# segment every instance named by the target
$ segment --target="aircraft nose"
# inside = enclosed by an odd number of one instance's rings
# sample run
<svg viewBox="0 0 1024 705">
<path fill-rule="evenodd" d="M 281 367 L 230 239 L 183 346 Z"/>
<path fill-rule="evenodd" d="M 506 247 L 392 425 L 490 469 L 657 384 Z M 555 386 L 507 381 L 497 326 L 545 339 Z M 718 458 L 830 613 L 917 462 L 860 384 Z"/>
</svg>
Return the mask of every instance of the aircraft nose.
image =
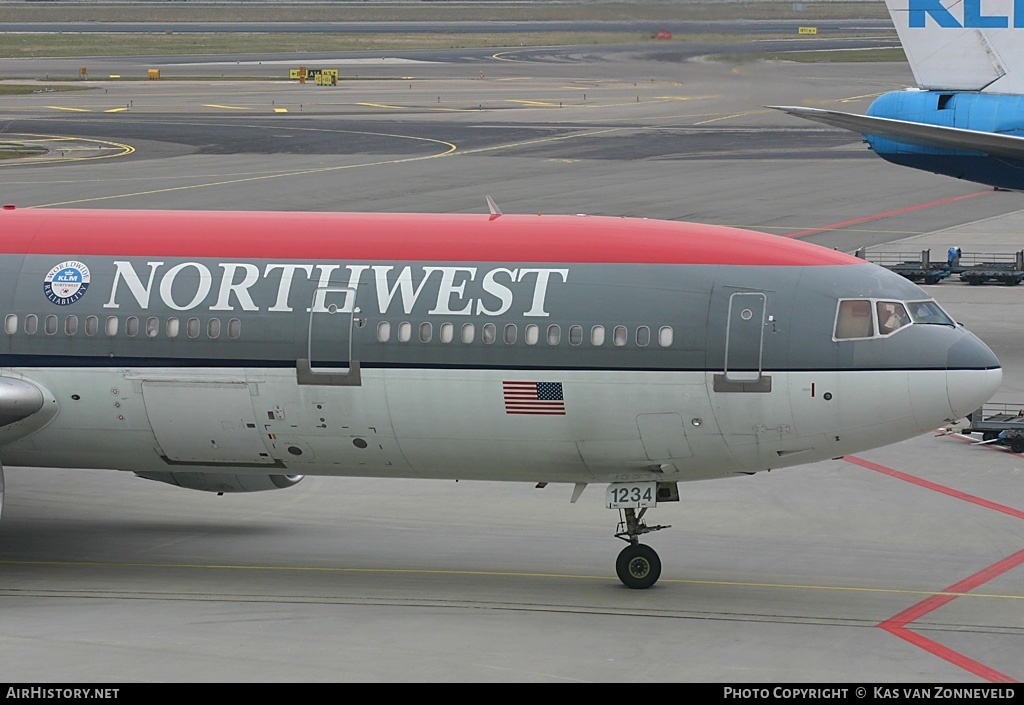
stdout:
<svg viewBox="0 0 1024 705">
<path fill-rule="evenodd" d="M 977 337 L 968 333 L 949 348 L 947 359 L 947 390 L 948 400 L 955 418 L 962 418 L 974 411 L 991 398 L 999 388 L 1002 378 L 1002 368 L 994 353 Z"/>
</svg>

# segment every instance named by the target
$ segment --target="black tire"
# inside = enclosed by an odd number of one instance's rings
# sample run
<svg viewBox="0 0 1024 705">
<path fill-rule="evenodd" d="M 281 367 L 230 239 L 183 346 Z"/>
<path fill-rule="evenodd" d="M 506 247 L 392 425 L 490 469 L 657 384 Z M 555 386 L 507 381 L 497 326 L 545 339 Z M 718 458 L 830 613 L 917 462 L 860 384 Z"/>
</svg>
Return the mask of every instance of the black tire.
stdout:
<svg viewBox="0 0 1024 705">
<path fill-rule="evenodd" d="M 984 441 L 992 441 L 998 437 L 998 432 L 994 431 L 984 431 L 982 437 Z"/>
<path fill-rule="evenodd" d="M 661 571 L 661 562 L 656 552 L 647 545 L 639 544 L 634 545 L 630 544 L 622 550 L 618 556 L 616 563 L 616 570 L 619 578 L 623 584 L 632 589 L 646 589 L 654 585 L 660 577 Z"/>
<path fill-rule="evenodd" d="M 980 285 L 982 282 L 981 278 L 975 277 L 970 277 L 966 279 L 966 280 L 969 285 L 974 286 Z"/>
<path fill-rule="evenodd" d="M 1016 436 L 1011 438 L 1009 444 L 1011 450 L 1015 453 L 1024 453 L 1024 437 Z"/>
<path fill-rule="evenodd" d="M 924 283 L 928 285 L 933 285 L 939 283 L 940 278 L 936 276 L 926 276 L 924 279 Z"/>
</svg>

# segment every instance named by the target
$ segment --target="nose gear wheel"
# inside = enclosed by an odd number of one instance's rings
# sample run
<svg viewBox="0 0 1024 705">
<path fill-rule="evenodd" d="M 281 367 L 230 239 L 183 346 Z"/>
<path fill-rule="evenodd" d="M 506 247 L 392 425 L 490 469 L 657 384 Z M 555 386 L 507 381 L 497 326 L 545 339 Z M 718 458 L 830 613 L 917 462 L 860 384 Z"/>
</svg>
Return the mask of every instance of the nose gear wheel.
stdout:
<svg viewBox="0 0 1024 705">
<path fill-rule="evenodd" d="M 662 568 L 660 558 L 652 548 L 639 542 L 639 535 L 671 527 L 660 525 L 649 527 L 642 520 L 647 508 L 641 509 L 638 515 L 634 508 L 622 509 L 622 520 L 619 525 L 619 529 L 615 536 L 625 541 L 629 544 L 620 552 L 616 561 L 616 572 L 623 584 L 632 589 L 645 589 L 654 585 L 660 577 Z"/>
<path fill-rule="evenodd" d="M 628 587 L 634 589 L 645 589 L 654 585 L 660 577 L 661 571 L 661 562 L 656 552 L 649 546 L 642 544 L 631 545 L 625 547 L 620 553 L 616 562 L 616 569 L 619 579 Z"/>
</svg>

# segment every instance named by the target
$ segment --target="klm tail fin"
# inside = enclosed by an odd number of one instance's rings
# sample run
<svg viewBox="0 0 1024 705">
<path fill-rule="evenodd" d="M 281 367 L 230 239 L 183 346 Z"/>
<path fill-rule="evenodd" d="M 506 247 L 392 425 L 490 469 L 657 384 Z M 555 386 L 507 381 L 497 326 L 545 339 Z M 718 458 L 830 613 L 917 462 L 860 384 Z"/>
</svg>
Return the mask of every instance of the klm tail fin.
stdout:
<svg viewBox="0 0 1024 705">
<path fill-rule="evenodd" d="M 1019 94 L 1024 93 L 1024 0 L 885 0 L 919 88 L 928 90 L 975 91 Z"/>
</svg>

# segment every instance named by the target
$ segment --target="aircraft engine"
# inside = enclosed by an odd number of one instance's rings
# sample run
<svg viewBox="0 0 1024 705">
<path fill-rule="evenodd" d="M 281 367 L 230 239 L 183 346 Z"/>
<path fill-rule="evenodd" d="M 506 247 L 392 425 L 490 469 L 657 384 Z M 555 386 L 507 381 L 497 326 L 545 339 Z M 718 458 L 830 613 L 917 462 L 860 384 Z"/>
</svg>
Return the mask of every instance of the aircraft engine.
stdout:
<svg viewBox="0 0 1024 705">
<path fill-rule="evenodd" d="M 257 475 L 226 473 L 192 472 L 138 472 L 136 476 L 185 488 L 222 494 L 226 492 L 237 493 L 254 492 L 289 488 L 297 484 L 303 479 L 303 475 Z"/>
</svg>

